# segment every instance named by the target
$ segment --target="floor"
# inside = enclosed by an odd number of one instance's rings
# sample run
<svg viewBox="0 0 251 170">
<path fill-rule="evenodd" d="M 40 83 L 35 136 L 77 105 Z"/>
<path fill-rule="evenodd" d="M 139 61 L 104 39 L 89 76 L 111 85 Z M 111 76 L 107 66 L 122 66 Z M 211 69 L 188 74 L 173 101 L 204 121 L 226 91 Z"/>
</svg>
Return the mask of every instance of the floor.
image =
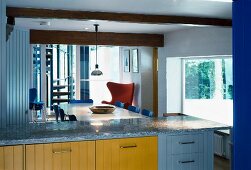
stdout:
<svg viewBox="0 0 251 170">
<path fill-rule="evenodd" d="M 218 156 L 214 156 L 214 170 L 230 170 L 230 161 L 227 159 L 222 158 Z"/>
</svg>

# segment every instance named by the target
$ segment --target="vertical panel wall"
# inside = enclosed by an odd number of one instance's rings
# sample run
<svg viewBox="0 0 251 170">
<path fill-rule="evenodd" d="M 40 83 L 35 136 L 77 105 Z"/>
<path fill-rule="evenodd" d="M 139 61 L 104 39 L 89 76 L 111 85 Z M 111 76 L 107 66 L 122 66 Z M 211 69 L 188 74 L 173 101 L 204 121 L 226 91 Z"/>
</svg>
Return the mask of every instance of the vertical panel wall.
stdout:
<svg viewBox="0 0 251 170">
<path fill-rule="evenodd" d="M 0 127 L 4 127 L 6 124 L 7 104 L 6 106 L 7 99 L 6 101 L 7 95 L 6 90 L 7 86 L 6 77 L 6 2 L 5 0 L 1 0 L 0 3 L 0 23 L 1 21 L 0 28 Z"/>
<path fill-rule="evenodd" d="M 31 67 L 31 54 L 29 40 L 29 31 L 14 29 L 10 36 L 9 41 L 8 39 L 6 47 L 7 59 L 7 114 L 7 124 L 20 124 L 24 123 L 28 121 L 29 99 L 29 92 L 31 76 L 30 77 Z"/>
</svg>

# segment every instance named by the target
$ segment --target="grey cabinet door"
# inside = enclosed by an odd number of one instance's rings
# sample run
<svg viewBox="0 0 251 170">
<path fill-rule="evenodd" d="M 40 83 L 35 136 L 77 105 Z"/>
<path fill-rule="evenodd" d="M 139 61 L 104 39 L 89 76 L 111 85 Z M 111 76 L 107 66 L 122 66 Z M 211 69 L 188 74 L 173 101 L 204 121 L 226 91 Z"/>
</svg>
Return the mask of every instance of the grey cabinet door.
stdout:
<svg viewBox="0 0 251 170">
<path fill-rule="evenodd" d="M 176 134 L 162 134 L 158 136 L 158 169 L 161 170 L 200 170 L 213 170 L 213 131 L 207 131 L 203 132 L 191 132 Z"/>
<path fill-rule="evenodd" d="M 203 134 L 187 134 L 189 135 L 184 135 L 172 136 L 171 139 L 172 143 L 171 152 L 173 154 L 177 154 L 194 153 L 199 153 L 203 152 Z"/>
<path fill-rule="evenodd" d="M 173 155 L 167 156 L 167 166 L 166 170 L 203 170 L 203 154 L 194 153 L 192 154 L 187 154 Z"/>
</svg>

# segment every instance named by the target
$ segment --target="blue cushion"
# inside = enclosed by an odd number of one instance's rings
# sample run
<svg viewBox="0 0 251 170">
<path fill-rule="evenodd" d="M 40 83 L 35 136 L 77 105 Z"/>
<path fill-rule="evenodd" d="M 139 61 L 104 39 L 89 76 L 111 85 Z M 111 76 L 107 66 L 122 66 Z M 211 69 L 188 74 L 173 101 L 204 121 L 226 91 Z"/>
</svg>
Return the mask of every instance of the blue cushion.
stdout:
<svg viewBox="0 0 251 170">
<path fill-rule="evenodd" d="M 77 103 L 84 103 L 83 100 L 70 100 L 70 104 Z"/>
<path fill-rule="evenodd" d="M 148 116 L 149 117 L 153 117 L 153 112 L 145 109 L 142 110 L 142 115 Z"/>
<path fill-rule="evenodd" d="M 70 100 L 70 104 L 77 103 L 93 103 L 93 100 L 91 99 L 87 99 L 85 100 Z"/>
<path fill-rule="evenodd" d="M 125 104 L 119 101 L 116 101 L 115 104 L 115 106 L 122 108 L 124 108 L 124 106 Z"/>
<path fill-rule="evenodd" d="M 130 106 L 132 105 L 128 106 L 128 110 L 133 112 L 138 113 L 140 112 L 140 108 L 135 106 Z"/>
<path fill-rule="evenodd" d="M 93 100 L 91 99 L 87 99 L 82 101 L 85 103 L 93 103 Z"/>
</svg>

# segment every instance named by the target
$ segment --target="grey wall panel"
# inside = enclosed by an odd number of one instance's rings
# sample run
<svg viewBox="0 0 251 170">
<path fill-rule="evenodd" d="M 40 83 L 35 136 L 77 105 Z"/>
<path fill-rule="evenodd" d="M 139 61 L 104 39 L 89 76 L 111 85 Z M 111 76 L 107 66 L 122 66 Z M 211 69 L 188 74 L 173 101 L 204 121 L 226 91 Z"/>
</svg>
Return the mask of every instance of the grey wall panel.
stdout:
<svg viewBox="0 0 251 170">
<path fill-rule="evenodd" d="M 29 31 L 15 30 L 10 37 L 6 46 L 6 4 L 5 0 L 1 0 L 0 5 L 0 23 L 1 21 L 0 30 L 0 81 L 0 127 L 3 127 L 7 124 L 19 124 L 27 122 L 28 118 L 26 113 L 28 109 L 28 92 L 30 85 L 30 70 L 31 60 L 29 40 Z"/>
<path fill-rule="evenodd" d="M 4 127 L 6 124 L 7 105 L 7 92 L 6 90 L 7 86 L 6 67 L 6 38 L 5 40 L 6 34 L 6 2 L 5 0 L 1 0 L 0 3 L 0 127 Z"/>
<path fill-rule="evenodd" d="M 31 84 L 32 76 L 32 60 L 33 62 L 32 58 L 30 46 L 30 39 L 30 35 L 31 34 L 27 33 L 26 40 L 25 39 L 26 44 L 29 44 L 29 45 L 25 46 L 25 54 L 26 54 L 31 57 L 26 57 L 25 62 L 26 66 L 25 68 L 27 83 L 25 85 L 25 90 L 26 88 L 25 95 L 28 96 L 29 96 L 29 87 L 30 89 L 32 82 Z M 28 112 L 28 110 L 25 117 L 25 122 L 28 122 L 29 121 Z M 26 105 L 29 105 L 29 98 L 26 98 Z"/>
<path fill-rule="evenodd" d="M 8 65 L 7 72 L 7 91 L 8 95 L 7 102 L 7 124 L 22 124 L 27 122 L 27 116 L 28 109 L 29 102 L 28 104 L 29 93 L 28 93 L 30 86 L 30 77 L 28 76 L 30 71 L 29 67 L 31 63 L 30 61 L 31 59 L 29 39 L 29 32 L 25 30 L 14 29 L 7 43 L 7 67 Z"/>
<path fill-rule="evenodd" d="M 222 55 L 232 55 L 232 28 L 220 27 L 195 27 L 197 28 L 192 28 L 190 29 L 173 31 L 166 34 L 165 35 L 165 57 L 180 57 L 199 56 Z"/>
<path fill-rule="evenodd" d="M 0 125 L 2 125 L 2 120 L 1 122 L 3 114 L 2 109 L 3 111 L 2 98 L 2 89 L 3 91 L 2 86 L 2 65 L 3 51 L 2 53 L 3 47 L 2 41 L 3 37 L 2 39 L 3 35 L 3 25 L 2 27 L 3 23 L 2 16 L 3 15 L 2 8 L 2 2 L 0 5 L 0 38 L 1 36 L 0 43 L 0 81 L 1 79 L 0 84 Z"/>
</svg>

